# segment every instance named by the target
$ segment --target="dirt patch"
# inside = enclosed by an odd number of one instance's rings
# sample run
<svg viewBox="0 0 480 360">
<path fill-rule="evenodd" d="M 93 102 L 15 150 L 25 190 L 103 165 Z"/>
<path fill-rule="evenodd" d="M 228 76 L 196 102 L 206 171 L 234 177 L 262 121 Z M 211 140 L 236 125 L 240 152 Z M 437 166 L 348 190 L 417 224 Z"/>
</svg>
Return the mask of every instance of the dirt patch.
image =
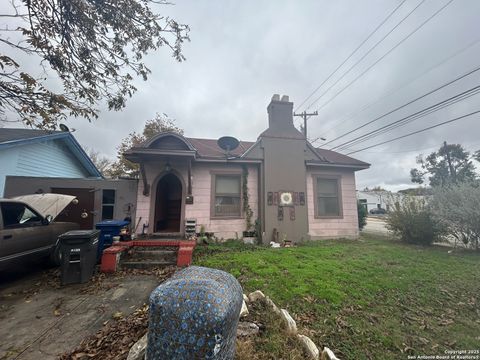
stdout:
<svg viewBox="0 0 480 360">
<path fill-rule="evenodd" d="M 176 268 L 170 268 L 147 270 L 128 270 L 109 275 L 97 273 L 89 283 L 60 286 L 59 271 L 50 269 L 10 283 L 3 284 L 0 293 L 0 317 L 2 324 L 0 328 L 0 359 L 23 359 L 56 358 L 61 354 L 77 346 L 84 339 L 106 326 L 112 326 L 126 318 L 147 301 L 152 290 L 172 274 Z M 117 342 L 121 343 L 122 339 L 117 337 Z"/>
</svg>

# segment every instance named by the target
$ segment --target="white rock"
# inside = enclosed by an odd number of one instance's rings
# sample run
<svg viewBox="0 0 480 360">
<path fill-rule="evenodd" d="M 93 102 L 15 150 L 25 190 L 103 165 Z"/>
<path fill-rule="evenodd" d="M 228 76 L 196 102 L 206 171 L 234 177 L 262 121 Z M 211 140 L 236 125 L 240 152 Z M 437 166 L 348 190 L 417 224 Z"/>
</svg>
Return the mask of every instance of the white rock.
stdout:
<svg viewBox="0 0 480 360">
<path fill-rule="evenodd" d="M 256 290 L 248 295 L 248 297 L 249 301 L 253 302 L 258 300 L 260 299 L 264 299 L 265 297 L 265 296 L 262 291 L 258 290 Z"/>
<path fill-rule="evenodd" d="M 279 314 L 281 313 L 280 310 L 272 300 L 267 296 L 266 298 L 265 296 L 265 301 L 266 303 L 271 309 L 274 313 Z"/>
<path fill-rule="evenodd" d="M 318 349 L 314 343 L 309 337 L 302 335 L 298 335 L 298 338 L 302 344 L 307 355 L 309 359 L 313 359 L 317 360 L 319 358 L 319 354 L 320 354 Z"/>
<path fill-rule="evenodd" d="M 129 352 L 128 355 L 127 360 L 143 360 L 145 357 L 145 353 L 147 345 L 147 333 L 131 347 Z"/>
<path fill-rule="evenodd" d="M 245 301 L 242 302 L 242 307 L 240 313 L 240 318 L 243 317 L 247 316 L 249 313 L 247 306 Z"/>
<path fill-rule="evenodd" d="M 248 303 L 249 302 L 249 298 L 244 294 L 243 293 L 243 298 L 244 302 Z"/>
<path fill-rule="evenodd" d="M 259 328 L 255 323 L 247 322 L 239 322 L 237 329 L 237 336 L 240 337 L 255 335 L 259 333 Z"/>
<path fill-rule="evenodd" d="M 282 308 L 280 314 L 285 323 L 287 332 L 294 335 L 297 334 L 297 328 L 295 320 L 294 320 L 288 312 L 287 310 L 283 309 Z"/>
<path fill-rule="evenodd" d="M 282 244 L 278 243 L 271 241 L 270 244 L 271 247 L 274 248 L 279 248 L 282 246 L 280 245 Z"/>
<path fill-rule="evenodd" d="M 335 355 L 332 350 L 327 347 L 324 347 L 321 356 L 321 360 L 339 360 Z"/>
</svg>

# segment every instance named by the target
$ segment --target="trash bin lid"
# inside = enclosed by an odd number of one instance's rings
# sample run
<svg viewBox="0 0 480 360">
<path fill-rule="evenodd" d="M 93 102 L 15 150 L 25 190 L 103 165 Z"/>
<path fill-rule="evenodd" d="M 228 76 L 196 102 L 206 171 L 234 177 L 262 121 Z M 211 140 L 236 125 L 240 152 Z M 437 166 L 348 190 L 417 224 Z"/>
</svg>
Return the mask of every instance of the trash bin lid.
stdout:
<svg viewBox="0 0 480 360">
<path fill-rule="evenodd" d="M 116 226 L 121 227 L 128 225 L 131 222 L 124 220 L 106 220 L 95 224 L 97 228 L 106 227 Z"/>
<path fill-rule="evenodd" d="M 66 239 L 92 239 L 97 236 L 99 235 L 100 231 L 98 230 L 72 230 L 67 232 L 60 235 L 59 234 L 59 239 L 63 240 Z"/>
</svg>

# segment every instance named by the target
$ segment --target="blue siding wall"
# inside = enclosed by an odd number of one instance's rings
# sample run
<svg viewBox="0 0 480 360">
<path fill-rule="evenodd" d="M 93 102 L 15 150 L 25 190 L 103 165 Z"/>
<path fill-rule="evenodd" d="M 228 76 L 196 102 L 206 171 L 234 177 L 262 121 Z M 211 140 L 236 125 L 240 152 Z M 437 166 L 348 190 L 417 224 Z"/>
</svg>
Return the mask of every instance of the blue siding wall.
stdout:
<svg viewBox="0 0 480 360">
<path fill-rule="evenodd" d="M 64 144 L 62 140 L 51 140 L 43 142 L 28 144 L 17 146 L 0 151 L 0 194 L 3 194 L 4 188 L 5 176 L 10 175 L 22 176 L 82 178 L 90 176 L 87 170 L 80 164 L 78 160 Z"/>
</svg>

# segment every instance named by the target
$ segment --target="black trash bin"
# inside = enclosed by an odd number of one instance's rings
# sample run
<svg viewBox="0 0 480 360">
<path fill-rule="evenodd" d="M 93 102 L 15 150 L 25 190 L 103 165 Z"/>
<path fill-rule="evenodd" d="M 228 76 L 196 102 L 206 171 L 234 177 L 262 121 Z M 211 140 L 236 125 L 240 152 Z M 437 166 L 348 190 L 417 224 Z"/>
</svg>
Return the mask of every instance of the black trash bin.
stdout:
<svg viewBox="0 0 480 360">
<path fill-rule="evenodd" d="M 98 242 L 100 231 L 96 230 L 73 230 L 59 236 L 60 249 L 61 253 L 61 281 L 62 285 L 88 282 L 93 275 L 96 264 Z"/>
</svg>

